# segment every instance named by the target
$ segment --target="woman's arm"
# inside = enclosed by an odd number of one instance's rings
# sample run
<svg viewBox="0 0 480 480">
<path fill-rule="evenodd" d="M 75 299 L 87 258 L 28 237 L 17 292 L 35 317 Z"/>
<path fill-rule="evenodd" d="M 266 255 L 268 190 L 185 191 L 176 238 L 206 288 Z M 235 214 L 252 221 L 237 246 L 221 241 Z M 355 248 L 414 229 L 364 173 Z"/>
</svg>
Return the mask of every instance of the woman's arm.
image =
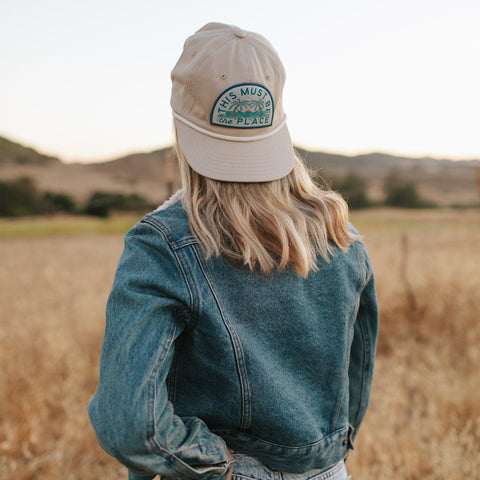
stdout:
<svg viewBox="0 0 480 480">
<path fill-rule="evenodd" d="M 371 389 L 378 331 L 378 310 L 373 271 L 368 255 L 363 246 L 362 247 L 366 268 L 366 281 L 361 293 L 360 302 L 354 329 L 354 336 L 351 348 L 350 357 L 349 380 L 349 420 L 353 429 L 352 438 L 355 436 L 367 410 Z"/>
<path fill-rule="evenodd" d="M 226 478 L 230 464 L 225 443 L 222 438 L 212 433 L 202 420 L 195 417 L 179 418 L 168 401 L 168 394 L 165 381 L 173 358 L 175 340 L 182 331 L 191 315 L 189 304 L 189 290 L 175 254 L 163 236 L 149 225 L 139 224 L 126 235 L 124 251 L 120 260 L 106 309 L 106 327 L 102 350 L 98 388 L 89 405 L 89 414 L 100 445 L 129 469 L 131 478 L 153 479 L 157 474 L 168 477 L 214 480 Z"/>
</svg>

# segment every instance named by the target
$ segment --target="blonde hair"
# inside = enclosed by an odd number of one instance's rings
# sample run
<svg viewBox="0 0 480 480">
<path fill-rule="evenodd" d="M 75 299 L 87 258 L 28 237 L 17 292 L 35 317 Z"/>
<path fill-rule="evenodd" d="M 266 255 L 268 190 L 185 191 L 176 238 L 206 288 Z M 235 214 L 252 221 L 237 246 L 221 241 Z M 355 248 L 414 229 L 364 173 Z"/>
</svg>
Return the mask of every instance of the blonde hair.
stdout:
<svg viewBox="0 0 480 480">
<path fill-rule="evenodd" d="M 246 265 L 253 271 L 269 273 L 282 270 L 290 265 L 305 279 L 310 271 L 318 271 L 317 259 L 319 253 L 327 262 L 333 250 L 329 240 L 344 251 L 356 237 L 348 229 L 348 206 L 340 195 L 332 191 L 321 189 L 314 183 L 300 158 L 296 156 L 293 171 L 284 178 L 268 182 L 248 183 L 218 181 L 203 176 L 194 171 L 187 162 L 177 139 L 176 149 L 184 191 L 182 201 L 189 218 L 190 227 L 202 246 L 208 259 L 211 255 L 222 255 L 232 263 Z"/>
</svg>

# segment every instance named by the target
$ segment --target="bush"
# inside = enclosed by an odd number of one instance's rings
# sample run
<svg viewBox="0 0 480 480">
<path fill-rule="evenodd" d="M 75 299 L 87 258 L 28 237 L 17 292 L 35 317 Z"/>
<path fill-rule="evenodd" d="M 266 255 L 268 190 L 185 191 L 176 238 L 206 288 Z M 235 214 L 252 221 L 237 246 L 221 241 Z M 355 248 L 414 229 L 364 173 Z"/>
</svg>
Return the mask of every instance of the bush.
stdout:
<svg viewBox="0 0 480 480">
<path fill-rule="evenodd" d="M 14 217 L 28 215 L 50 214 L 62 212 L 69 213 L 74 213 L 76 210 L 76 205 L 73 199 L 66 194 L 50 192 L 41 193 L 38 189 L 33 179 L 29 177 L 21 177 L 10 181 L 0 181 L 0 216 L 9 217 Z"/>
<path fill-rule="evenodd" d="M 28 215 L 47 215 L 59 213 L 83 213 L 106 218 L 113 211 L 133 211 L 137 212 L 146 211 L 153 208 L 143 197 L 137 194 L 126 195 L 119 193 L 102 192 L 98 191 L 91 195 L 84 210 L 80 212 L 73 198 L 66 194 L 48 191 L 43 193 L 39 191 L 33 179 L 29 177 L 21 177 L 10 181 L 0 180 L 0 217 L 14 217 Z"/>
<path fill-rule="evenodd" d="M 345 199 L 351 209 L 364 208 L 370 205 L 370 202 L 367 195 L 367 182 L 364 177 L 360 176 L 356 172 L 352 171 L 339 181 L 333 183 L 334 189 L 340 193 Z"/>
<path fill-rule="evenodd" d="M 359 175 L 354 171 L 349 172 L 348 174 L 341 178 L 337 178 L 330 176 L 324 172 L 322 176 L 318 170 L 313 177 L 313 180 L 320 188 L 329 190 L 332 189 L 341 194 L 348 204 L 350 209 L 362 208 L 370 206 L 371 203 L 367 195 L 367 182 L 365 178 Z"/>
<path fill-rule="evenodd" d="M 85 214 L 103 217 L 108 217 L 112 211 L 144 211 L 150 209 L 151 205 L 141 196 L 137 194 L 126 195 L 119 193 L 114 193 L 97 191 L 90 196 L 85 209 Z"/>
<path fill-rule="evenodd" d="M 22 177 L 9 181 L 0 181 L 0 216 L 19 216 L 33 214 L 37 213 L 39 193 L 33 180 L 29 177 Z"/>
<path fill-rule="evenodd" d="M 48 191 L 43 194 L 42 199 L 40 203 L 40 209 L 41 213 L 45 214 L 62 213 L 75 213 L 77 209 L 75 201 L 68 195 L 61 193 L 56 193 Z"/>
<path fill-rule="evenodd" d="M 433 207 L 436 205 L 431 202 L 427 201 L 421 197 L 414 182 L 404 179 L 398 172 L 393 171 L 386 177 L 384 182 L 385 204 L 390 206 L 408 208 L 422 208 Z"/>
</svg>

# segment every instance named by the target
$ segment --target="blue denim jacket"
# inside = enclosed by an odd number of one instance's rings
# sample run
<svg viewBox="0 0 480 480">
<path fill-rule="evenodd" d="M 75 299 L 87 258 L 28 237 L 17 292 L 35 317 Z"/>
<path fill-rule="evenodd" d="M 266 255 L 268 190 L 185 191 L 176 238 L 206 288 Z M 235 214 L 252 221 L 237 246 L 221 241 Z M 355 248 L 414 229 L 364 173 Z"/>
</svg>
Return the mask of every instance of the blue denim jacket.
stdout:
<svg viewBox="0 0 480 480">
<path fill-rule="evenodd" d="M 89 405 L 89 414 L 101 447 L 129 468 L 131 479 L 153 479 L 157 473 L 165 477 L 213 480 L 225 479 L 228 468 L 226 446 L 235 451 L 256 457 L 272 469 L 296 473 L 331 466 L 345 457 L 366 411 L 370 392 L 376 343 L 378 317 L 373 275 L 368 255 L 360 240 L 353 243 L 345 253 L 336 249 L 329 263 L 319 258 L 319 269 L 304 279 L 290 269 L 270 275 L 253 274 L 245 267 L 233 266 L 221 257 L 205 259 L 200 246 L 192 234 L 181 202 L 177 201 L 144 217 L 128 234 L 107 305 L 105 335 L 102 349 L 99 386 Z"/>
</svg>

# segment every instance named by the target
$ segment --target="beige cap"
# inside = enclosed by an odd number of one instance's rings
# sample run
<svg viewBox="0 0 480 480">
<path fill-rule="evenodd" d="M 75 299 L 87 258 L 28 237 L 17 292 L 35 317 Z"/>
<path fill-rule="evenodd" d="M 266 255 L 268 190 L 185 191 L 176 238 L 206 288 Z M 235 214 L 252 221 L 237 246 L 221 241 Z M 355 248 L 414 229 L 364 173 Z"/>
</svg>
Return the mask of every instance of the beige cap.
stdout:
<svg viewBox="0 0 480 480">
<path fill-rule="evenodd" d="M 245 31 L 235 26 L 210 22 L 186 40 L 183 52 L 171 74 L 172 82 L 171 104 L 181 148 L 190 166 L 201 175 L 218 180 L 238 182 L 258 182 L 275 180 L 284 177 L 292 170 L 294 162 L 294 152 L 282 106 L 282 93 L 285 80 L 285 71 L 278 55 L 268 41 L 259 34 Z"/>
</svg>

